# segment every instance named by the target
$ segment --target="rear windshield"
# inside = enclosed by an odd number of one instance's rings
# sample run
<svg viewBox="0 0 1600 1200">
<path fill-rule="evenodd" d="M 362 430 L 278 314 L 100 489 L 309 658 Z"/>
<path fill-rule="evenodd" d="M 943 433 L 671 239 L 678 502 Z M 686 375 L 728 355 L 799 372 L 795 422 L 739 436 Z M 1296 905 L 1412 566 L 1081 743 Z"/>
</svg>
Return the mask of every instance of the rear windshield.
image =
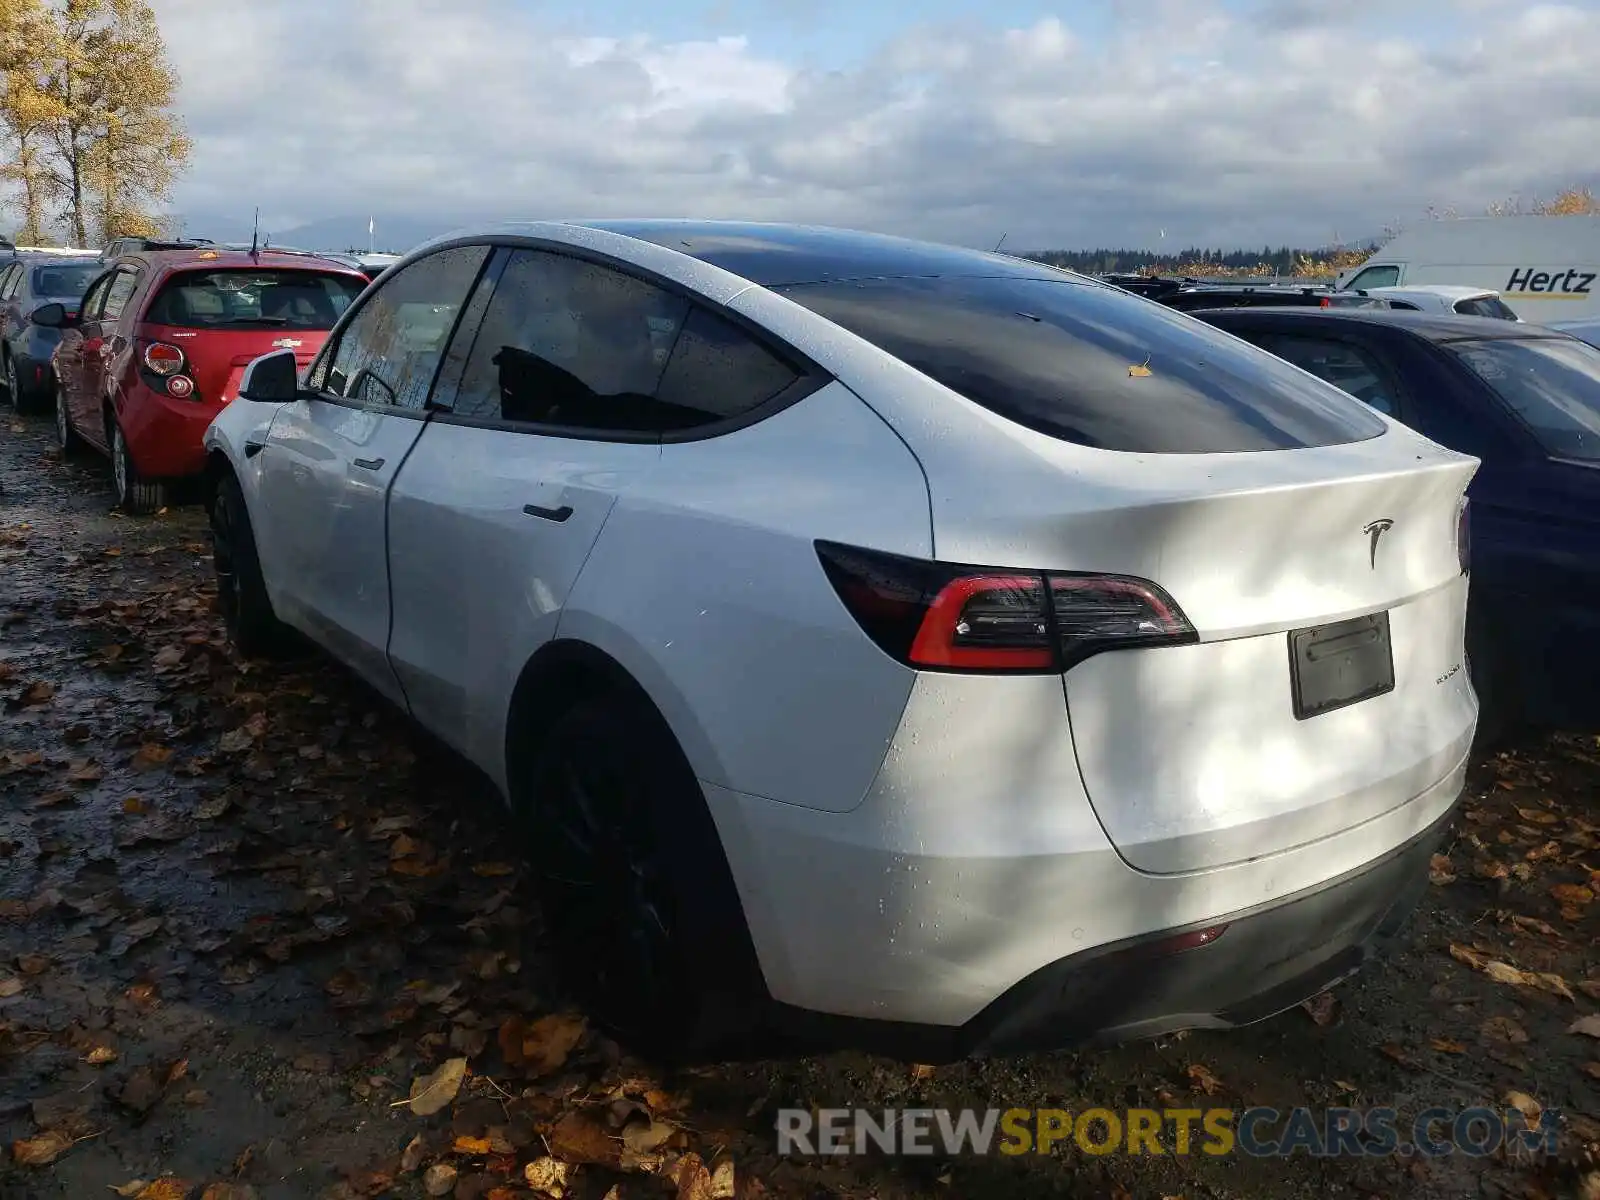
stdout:
<svg viewBox="0 0 1600 1200">
<path fill-rule="evenodd" d="M 143 318 L 149 323 L 190 328 L 252 328 L 329 329 L 364 287 L 363 279 L 306 270 L 201 270 L 177 274 L 163 286 Z"/>
<path fill-rule="evenodd" d="M 1454 311 L 1459 314 L 1516 321 L 1518 315 L 1498 297 L 1479 297 L 1461 300 L 1455 304 Z"/>
<path fill-rule="evenodd" d="M 34 268 L 31 281 L 31 290 L 36 297 L 80 298 L 89 285 L 105 268 L 96 263 L 76 265 L 53 265 Z"/>
<path fill-rule="evenodd" d="M 1600 462 L 1600 349 L 1575 339 L 1505 339 L 1447 343 L 1447 348 L 1461 358 L 1529 428 L 1546 452 L 1555 457 Z"/>
<path fill-rule="evenodd" d="M 916 278 L 806 284 L 780 289 L 787 297 L 856 334 L 981 406 L 1026 427 L 1068 442 L 1109 450 L 1170 453 L 1257 451 L 1343 444 L 1378 436 L 1387 427 L 1355 399 L 1254 347 L 1156 303 L 1112 287 L 1064 281 L 1005 278 Z"/>
</svg>

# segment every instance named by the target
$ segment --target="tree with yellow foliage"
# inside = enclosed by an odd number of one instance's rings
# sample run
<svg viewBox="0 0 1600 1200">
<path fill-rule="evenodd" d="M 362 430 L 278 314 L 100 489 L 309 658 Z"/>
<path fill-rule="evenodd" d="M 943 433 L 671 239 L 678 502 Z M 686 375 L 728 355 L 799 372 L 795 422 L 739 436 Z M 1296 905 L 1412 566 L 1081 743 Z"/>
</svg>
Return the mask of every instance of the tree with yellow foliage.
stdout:
<svg viewBox="0 0 1600 1200">
<path fill-rule="evenodd" d="M 1588 186 L 1577 186 L 1564 189 L 1548 201 L 1535 198 L 1526 204 L 1518 197 L 1491 204 L 1486 212 L 1491 216 L 1535 215 L 1559 216 L 1578 215 L 1585 216 L 1600 215 L 1600 202 Z"/>
<path fill-rule="evenodd" d="M 178 80 L 168 63 L 154 12 L 144 0 L 0 0 L 0 67 L 6 74 L 0 93 L 0 126 L 9 137 L 13 158 L 6 173 L 19 185 L 25 237 L 41 232 L 49 206 L 58 204 L 60 218 L 74 244 L 156 232 L 156 222 L 149 210 L 169 197 L 172 183 L 187 164 L 192 148 L 172 107 Z"/>
</svg>

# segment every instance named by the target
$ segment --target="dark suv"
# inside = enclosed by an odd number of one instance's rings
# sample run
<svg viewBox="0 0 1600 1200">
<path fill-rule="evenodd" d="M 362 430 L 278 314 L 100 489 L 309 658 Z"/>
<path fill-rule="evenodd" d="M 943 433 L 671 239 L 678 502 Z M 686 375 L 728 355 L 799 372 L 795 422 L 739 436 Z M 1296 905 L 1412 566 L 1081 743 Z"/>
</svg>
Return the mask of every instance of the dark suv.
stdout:
<svg viewBox="0 0 1600 1200">
<path fill-rule="evenodd" d="M 1101 277 L 1104 281 L 1181 311 L 1242 307 L 1341 307 L 1385 309 L 1391 307 L 1387 301 L 1360 291 L 1339 292 L 1324 286 L 1225 284 L 1206 283 L 1195 279 L 1151 276 L 1108 275 Z"/>
<path fill-rule="evenodd" d="M 170 240 L 136 237 L 124 237 L 111 240 L 101 251 L 100 262 L 109 263 L 123 256 L 157 251 L 199 249 L 213 244 L 210 239 L 198 238 Z"/>
</svg>

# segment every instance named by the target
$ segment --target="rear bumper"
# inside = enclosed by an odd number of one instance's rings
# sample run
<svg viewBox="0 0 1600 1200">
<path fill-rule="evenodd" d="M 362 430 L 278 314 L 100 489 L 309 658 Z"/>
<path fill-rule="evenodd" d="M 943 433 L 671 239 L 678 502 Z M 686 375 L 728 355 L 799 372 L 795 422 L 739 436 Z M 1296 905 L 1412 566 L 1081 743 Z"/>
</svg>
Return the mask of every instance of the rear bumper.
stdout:
<svg viewBox="0 0 1600 1200">
<path fill-rule="evenodd" d="M 870 1022 L 865 1033 L 895 1025 L 929 1027 L 929 1041 L 955 1047 L 982 1046 L 999 1005 L 1032 1011 L 1037 982 L 1113 951 L 1264 912 L 1367 871 L 1425 837 L 1457 803 L 1464 780 L 1471 723 L 1462 731 L 1457 751 L 1420 785 L 1407 765 L 1390 778 L 1386 810 L 1324 837 L 1315 835 L 1229 866 L 1157 875 L 1133 868 L 1110 842 L 1085 793 L 1057 678 L 921 675 L 877 780 L 854 810 L 828 812 L 768 800 L 701 781 L 733 872 L 769 995 L 789 1008 Z M 1113 992 L 1129 1015 L 1066 1012 L 1045 1022 L 1061 1026 L 1063 1041 L 1143 1027 L 1237 1023 L 1248 996 L 1202 1004 L 1168 991 L 1154 1013 L 1123 980 Z M 1290 963 L 1269 957 L 1275 988 L 1322 969 L 1321 960 Z M 1318 944 L 1361 942 L 1359 903 L 1351 913 L 1358 926 L 1315 933 Z M 1248 945 L 1253 936 L 1243 926 L 1224 935 L 1222 953 Z M 1289 949 L 1289 930 L 1275 929 L 1265 941 Z M 1088 985 L 1073 978 L 1071 1004 Z"/>
<path fill-rule="evenodd" d="M 1403 927 L 1428 885 L 1428 861 L 1446 835 L 1455 813 L 1454 804 L 1421 833 L 1373 862 L 1280 901 L 1104 946 L 1051 963 L 1014 986 L 965 1024 L 954 1027 L 832 1017 L 780 1004 L 778 1022 L 801 1046 L 849 1046 L 914 1061 L 933 1063 L 1157 1037 L 1184 1029 L 1240 1027 L 1271 1017 L 1339 983 L 1386 949 Z M 1184 935 L 1219 927 L 1223 932 L 1207 943 L 1178 950 L 1167 944 Z"/>
<path fill-rule="evenodd" d="M 127 390 L 117 404 L 117 414 L 136 467 L 143 477 L 155 479 L 195 475 L 203 471 L 206 459 L 203 438 L 205 430 L 224 405 L 204 401 L 178 400 L 157 392 L 140 383 Z"/>
</svg>

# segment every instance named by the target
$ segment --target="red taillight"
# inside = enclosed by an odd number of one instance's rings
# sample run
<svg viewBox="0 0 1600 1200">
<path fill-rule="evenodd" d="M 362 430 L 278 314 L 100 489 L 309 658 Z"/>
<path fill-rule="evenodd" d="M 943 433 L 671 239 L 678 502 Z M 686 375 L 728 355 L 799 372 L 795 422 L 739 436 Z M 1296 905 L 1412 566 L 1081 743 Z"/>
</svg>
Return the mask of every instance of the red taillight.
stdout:
<svg viewBox="0 0 1600 1200">
<path fill-rule="evenodd" d="M 911 559 L 820 541 L 816 551 L 838 595 L 869 637 L 892 658 L 919 669 L 942 671 L 1059 673 L 1104 650 L 1194 642 L 1198 635 L 1170 597 L 1152 583 L 1124 576 L 991 570 Z"/>
<path fill-rule="evenodd" d="M 1470 541 L 1470 502 L 1464 498 L 1461 503 L 1458 515 L 1456 539 L 1457 537 L 1458 558 L 1462 574 L 1469 574 L 1471 562 Z"/>
<path fill-rule="evenodd" d="M 183 368 L 185 360 L 181 349 L 168 343 L 152 342 L 144 348 L 143 361 L 146 368 L 158 376 L 166 377 L 175 375 Z"/>
<path fill-rule="evenodd" d="M 1325 308 L 1329 308 L 1333 306 L 1332 302 L 1329 298 L 1325 297 L 1320 300 L 1320 307 Z"/>
</svg>

